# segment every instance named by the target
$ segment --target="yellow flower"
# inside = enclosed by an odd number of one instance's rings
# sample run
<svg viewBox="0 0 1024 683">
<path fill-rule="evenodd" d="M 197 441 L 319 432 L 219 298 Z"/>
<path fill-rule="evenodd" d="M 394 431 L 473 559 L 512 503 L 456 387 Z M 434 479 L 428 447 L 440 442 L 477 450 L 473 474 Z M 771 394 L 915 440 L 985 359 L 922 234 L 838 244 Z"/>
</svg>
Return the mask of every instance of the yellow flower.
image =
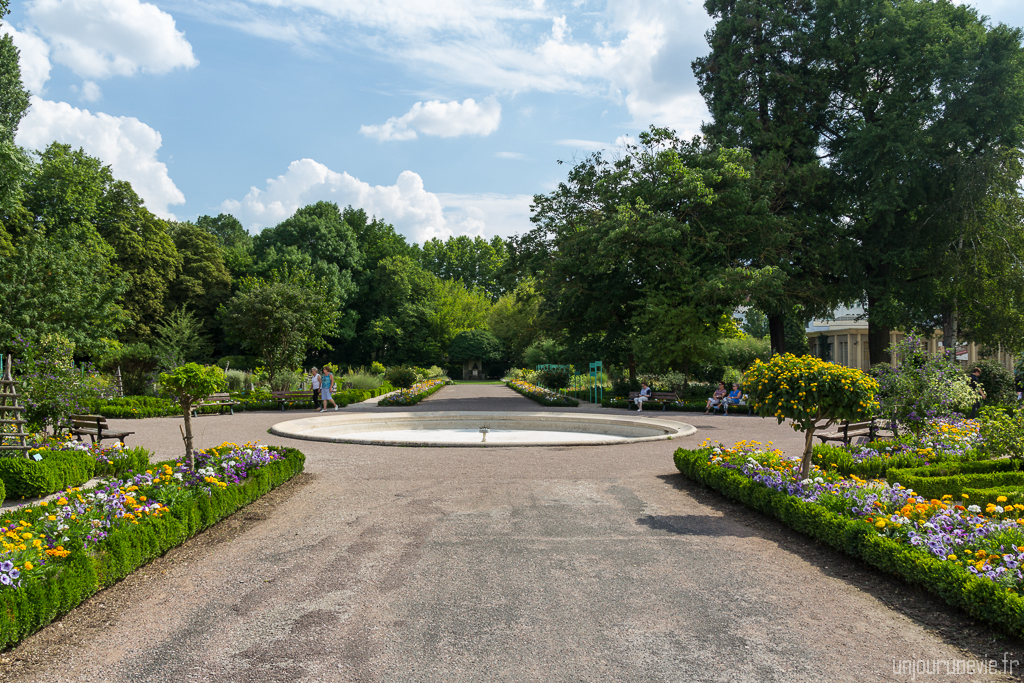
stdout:
<svg viewBox="0 0 1024 683">
<path fill-rule="evenodd" d="M 31 562 L 27 561 L 26 561 L 24 565 L 25 570 L 32 570 L 33 566 Z"/>
<path fill-rule="evenodd" d="M 877 528 L 881 529 L 885 527 L 885 521 L 883 520 L 879 520 L 874 524 Z"/>
<path fill-rule="evenodd" d="M 957 556 L 954 554 L 950 554 L 948 557 L 949 560 L 957 560 Z"/>
<path fill-rule="evenodd" d="M 999 496 L 998 498 L 997 496 L 996 502 L 999 503 L 1006 502 L 1007 500 L 1008 499 L 1004 496 Z"/>
</svg>

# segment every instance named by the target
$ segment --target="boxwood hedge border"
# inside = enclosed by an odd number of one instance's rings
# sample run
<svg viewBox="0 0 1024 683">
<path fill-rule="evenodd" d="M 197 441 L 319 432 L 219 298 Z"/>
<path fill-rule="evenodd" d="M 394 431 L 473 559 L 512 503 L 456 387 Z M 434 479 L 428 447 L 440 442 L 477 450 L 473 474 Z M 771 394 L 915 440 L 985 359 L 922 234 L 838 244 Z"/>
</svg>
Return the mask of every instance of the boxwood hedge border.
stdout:
<svg viewBox="0 0 1024 683">
<path fill-rule="evenodd" d="M 731 499 L 778 520 L 795 530 L 940 597 L 948 604 L 959 608 L 971 616 L 1015 637 L 1024 637 L 1024 599 L 1017 593 L 988 579 L 978 578 L 956 563 L 939 560 L 922 550 L 879 535 L 868 522 L 838 515 L 815 503 L 807 502 L 757 483 L 737 472 L 708 462 L 710 451 L 678 449 L 674 456 L 676 466 L 685 477 L 705 485 Z"/>
<path fill-rule="evenodd" d="M 209 496 L 202 495 L 176 503 L 162 517 L 149 517 L 137 525 L 125 525 L 117 528 L 93 550 L 85 552 L 80 542 L 64 548 L 70 551 L 58 573 L 45 581 L 28 583 L 16 589 L 0 591 L 0 649 L 6 649 L 65 614 L 101 589 L 112 585 L 140 567 L 232 514 L 303 471 L 306 456 L 297 449 L 270 447 L 284 454 L 284 459 L 267 464 L 252 474 L 241 484 L 213 490 Z"/>
<path fill-rule="evenodd" d="M 545 397 L 523 392 L 511 382 L 506 382 L 506 386 L 514 391 L 527 398 L 534 401 L 543 406 L 548 407 L 579 407 L 579 401 L 571 397 L 559 394 L 557 399 L 550 399 Z"/>
</svg>

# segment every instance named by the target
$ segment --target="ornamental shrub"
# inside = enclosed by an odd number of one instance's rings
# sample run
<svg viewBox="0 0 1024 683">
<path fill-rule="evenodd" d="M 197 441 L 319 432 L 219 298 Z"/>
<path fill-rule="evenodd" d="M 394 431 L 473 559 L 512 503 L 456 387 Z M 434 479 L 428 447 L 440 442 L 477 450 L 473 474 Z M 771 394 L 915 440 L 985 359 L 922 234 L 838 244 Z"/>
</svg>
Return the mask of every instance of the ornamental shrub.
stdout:
<svg viewBox="0 0 1024 683">
<path fill-rule="evenodd" d="M 371 373 L 381 377 L 386 374 L 386 368 L 380 363 L 374 360 L 371 364 Z"/>
<path fill-rule="evenodd" d="M 982 409 L 979 421 L 980 427 L 981 444 L 979 448 L 986 455 L 993 458 L 1008 457 L 1019 460 L 1024 459 L 1024 410 L 1015 410 L 1012 416 L 1004 408 L 986 407 Z"/>
<path fill-rule="evenodd" d="M 805 432 L 805 445 L 802 462 L 802 477 L 807 478 L 810 472 L 813 449 L 813 437 L 816 430 L 842 420 L 856 421 L 869 419 L 877 408 L 875 396 L 879 384 L 859 370 L 848 368 L 809 356 L 798 357 L 791 354 L 773 356 L 768 362 L 756 361 L 747 372 L 745 383 L 752 410 L 763 417 L 775 416 L 780 424 L 787 419 L 792 420 L 794 429 Z"/>
<path fill-rule="evenodd" d="M 417 374 L 414 368 L 404 366 L 396 366 L 389 369 L 385 377 L 385 381 L 398 388 L 407 389 L 413 386 L 417 381 Z"/>
<path fill-rule="evenodd" d="M 984 401 L 985 405 L 1012 404 L 1016 403 L 1016 395 L 1014 377 L 1013 373 L 1005 368 L 1000 362 L 991 359 L 977 361 L 970 369 L 977 366 L 981 371 L 980 382 L 986 394 Z"/>
<path fill-rule="evenodd" d="M 968 411 L 978 399 L 977 393 L 972 390 L 962 369 L 956 361 L 939 354 L 933 354 L 924 350 L 917 337 L 909 336 L 903 340 L 891 346 L 889 350 L 894 362 L 893 366 L 882 363 L 872 367 L 871 372 L 879 384 L 878 397 L 881 414 L 897 422 L 909 425 L 916 432 L 928 418 L 955 417 Z"/>
<path fill-rule="evenodd" d="M 161 391 L 175 399 L 181 408 L 184 418 L 186 456 L 192 466 L 193 462 L 191 415 L 192 404 L 215 393 L 222 391 L 225 385 L 224 371 L 216 366 L 201 366 L 195 363 L 188 363 L 175 369 L 170 373 L 161 373 L 160 378 Z"/>
<path fill-rule="evenodd" d="M 554 369 L 548 369 L 537 371 L 535 377 L 535 383 L 555 391 L 568 387 L 570 383 L 572 374 L 569 367 Z"/>
</svg>

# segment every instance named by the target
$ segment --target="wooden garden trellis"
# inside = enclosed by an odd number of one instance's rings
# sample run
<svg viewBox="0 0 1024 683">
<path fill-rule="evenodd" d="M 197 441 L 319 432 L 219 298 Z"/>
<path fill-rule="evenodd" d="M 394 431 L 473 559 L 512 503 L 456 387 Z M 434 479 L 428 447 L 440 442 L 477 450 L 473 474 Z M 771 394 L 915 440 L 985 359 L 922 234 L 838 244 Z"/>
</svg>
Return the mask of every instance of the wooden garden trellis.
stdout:
<svg viewBox="0 0 1024 683">
<path fill-rule="evenodd" d="M 0 452 L 7 451 L 20 451 L 22 456 L 27 457 L 29 448 L 24 427 L 27 421 L 23 420 L 25 407 L 19 405 L 19 397 L 16 384 L 12 376 L 12 360 L 10 354 L 4 358 L 0 357 L 0 366 L 2 366 L 3 378 L 0 382 L 0 429 L 2 429 L 2 438 L 0 438 Z"/>
</svg>

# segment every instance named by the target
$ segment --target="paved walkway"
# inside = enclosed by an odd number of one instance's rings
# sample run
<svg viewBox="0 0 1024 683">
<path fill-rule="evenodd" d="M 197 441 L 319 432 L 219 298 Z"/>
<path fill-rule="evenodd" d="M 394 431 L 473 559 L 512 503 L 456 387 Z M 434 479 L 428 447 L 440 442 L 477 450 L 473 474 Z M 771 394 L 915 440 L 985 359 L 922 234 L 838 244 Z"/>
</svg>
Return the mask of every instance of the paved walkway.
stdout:
<svg viewBox="0 0 1024 683">
<path fill-rule="evenodd" d="M 910 681 L 912 676 L 894 674 L 894 659 L 959 660 L 1024 659 L 1016 641 L 1007 641 L 937 602 L 682 479 L 671 462 L 673 449 L 711 437 L 726 441 L 760 437 L 799 450 L 799 434 L 759 418 L 664 414 L 700 427 L 693 438 L 624 446 L 467 449 L 381 447 L 295 442 L 307 454 L 308 473 L 140 571 L 0 657 L 0 679 L 25 681 L 752 681 Z M 537 405 L 500 386 L 457 386 L 444 389 L 412 410 L 537 410 Z M 198 444 L 263 439 L 270 424 L 302 414 L 292 411 L 197 419 Z M 136 441 L 169 456 L 181 449 L 177 418 L 131 421 Z M 916 680 L 1011 680 L 1005 677 L 917 676 Z M 389 410 L 375 406 L 350 406 L 344 410 Z"/>
</svg>

